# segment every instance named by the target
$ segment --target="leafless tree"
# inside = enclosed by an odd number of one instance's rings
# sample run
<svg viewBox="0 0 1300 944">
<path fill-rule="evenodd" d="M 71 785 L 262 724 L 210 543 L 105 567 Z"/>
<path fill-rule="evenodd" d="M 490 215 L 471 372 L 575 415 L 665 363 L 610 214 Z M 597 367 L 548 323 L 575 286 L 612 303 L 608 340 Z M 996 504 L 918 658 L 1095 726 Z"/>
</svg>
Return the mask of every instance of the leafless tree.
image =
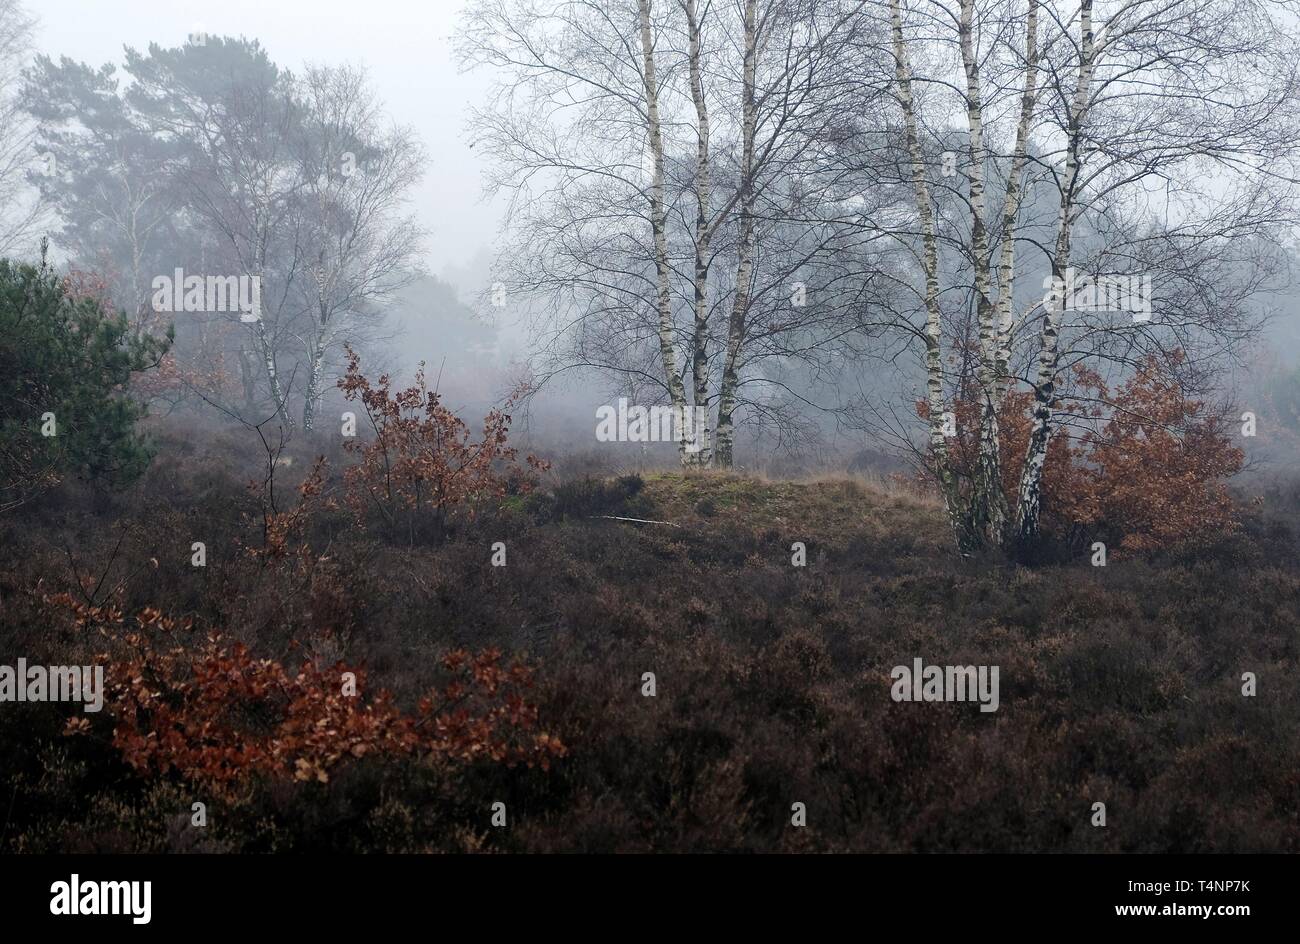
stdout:
<svg viewBox="0 0 1300 944">
<path fill-rule="evenodd" d="M 286 429 L 295 427 L 279 358 L 293 334 L 290 322 L 297 281 L 305 277 L 308 258 L 299 206 L 307 186 L 297 148 L 301 117 L 293 96 L 294 76 L 276 67 L 259 47 L 208 37 L 176 50 L 159 51 L 148 59 L 127 53 L 137 81 L 130 94 L 149 127 L 177 149 L 176 182 L 185 194 L 185 206 L 215 238 L 215 247 L 232 269 L 262 285 L 259 317 L 246 322 L 237 311 L 228 315 L 247 329 L 272 401 Z M 241 59 L 242 68 L 219 81 L 202 84 L 191 77 L 207 75 L 184 60 L 211 57 L 228 45 Z M 250 365 L 241 358 L 246 375 Z"/>
<path fill-rule="evenodd" d="M 404 206 L 409 190 L 421 177 L 425 158 L 421 145 L 408 129 L 387 125 L 380 106 L 361 71 L 347 67 L 313 67 L 306 69 L 299 94 L 304 106 L 300 144 L 304 177 L 309 183 L 301 195 L 302 234 L 313 256 L 308 264 L 310 278 L 297 281 L 307 315 L 305 335 L 307 358 L 302 425 L 306 431 L 314 427 L 326 355 L 345 340 L 355 342 L 357 316 L 373 313 L 419 273 L 416 255 L 423 234 Z"/>
<path fill-rule="evenodd" d="M 578 367 L 598 368 L 616 377 L 626 392 L 648 389 L 703 418 L 682 461 L 732 463 L 736 407 L 749 406 L 754 416 L 789 417 L 783 410 L 764 410 L 785 359 L 813 359 L 843 335 L 842 323 L 852 319 L 838 292 L 805 292 L 800 277 L 845 236 L 833 219 L 841 208 L 818 193 L 837 178 L 825 166 L 824 153 L 852 100 L 838 57 L 857 29 L 859 3 L 777 0 L 602 4 L 563 0 L 540 4 L 492 0 L 471 7 L 460 41 L 466 63 L 495 67 L 499 85 L 474 124 L 478 144 L 495 158 L 489 187 L 512 194 L 511 243 L 502 255 L 503 284 L 536 311 L 543 376 Z"/>
<path fill-rule="evenodd" d="M 26 64 L 34 21 L 17 0 L 0 0 L 0 256 L 9 255 L 32 238 L 36 225 L 42 217 L 44 208 L 29 185 L 29 173 L 52 173 L 48 158 L 37 154 L 34 145 L 34 127 L 23 106 L 20 91 L 21 73 Z"/>
<path fill-rule="evenodd" d="M 1276 271 L 1282 236 L 1296 219 L 1296 39 L 1290 5 L 1238 0 L 1123 0 L 1094 7 L 1094 1 L 970 0 L 908 4 L 888 0 L 899 132 L 883 128 L 877 154 L 901 136 L 911 183 L 910 214 L 881 214 L 874 227 L 895 237 L 914 268 L 925 329 L 918 332 L 908 303 L 881 317 L 923 342 L 929 423 L 928 457 L 963 545 L 1026 546 L 1038 539 L 1044 463 L 1049 440 L 1063 423 L 1059 405 L 1074 365 L 1121 374 L 1149 354 L 1174 363 L 1174 351 L 1185 353 L 1184 379 L 1201 384 L 1256 332 L 1261 311 L 1254 299 Z M 1153 317 L 1086 303 L 1060 287 L 1104 276 L 1151 280 Z M 978 460 L 968 482 L 959 481 L 948 454 L 949 410 L 957 397 L 977 402 Z M 1003 456 L 997 418 L 1008 393 L 1022 383 L 1033 395 L 1033 424 L 1027 455 Z M 885 161 L 863 162 L 870 183 L 896 187 L 900 178 Z M 1017 494 L 1002 493 L 1003 465 L 1016 469 Z M 989 181 L 1001 178 L 1001 206 L 988 206 Z"/>
</svg>

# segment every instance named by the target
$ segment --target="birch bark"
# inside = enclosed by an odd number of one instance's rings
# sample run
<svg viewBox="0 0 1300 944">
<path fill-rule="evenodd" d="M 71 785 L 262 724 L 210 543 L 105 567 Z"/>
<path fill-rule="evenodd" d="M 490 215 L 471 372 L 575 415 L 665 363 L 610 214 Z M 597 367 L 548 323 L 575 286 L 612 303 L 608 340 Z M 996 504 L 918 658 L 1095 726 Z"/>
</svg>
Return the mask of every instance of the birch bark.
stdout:
<svg viewBox="0 0 1300 944">
<path fill-rule="evenodd" d="M 965 99 L 969 137 L 968 193 L 971 216 L 971 251 L 977 307 L 979 358 L 977 375 L 979 402 L 979 431 L 978 454 L 969 510 L 971 531 L 990 546 L 1001 546 L 1006 516 L 1006 499 L 1001 483 L 998 415 L 996 397 L 996 359 L 997 337 L 996 308 L 991 293 L 990 264 L 985 216 L 985 164 L 984 121 L 978 57 L 973 34 L 974 0 L 961 0 L 958 27 L 960 51 L 966 80 Z"/>
<path fill-rule="evenodd" d="M 1055 289 L 1045 310 L 1039 348 L 1034 397 L 1034 408 L 1027 451 L 1019 485 L 1016 520 L 1017 540 L 1023 547 L 1032 544 L 1039 537 L 1042 496 L 1042 479 L 1051 432 L 1059 351 L 1059 336 L 1066 300 Z M 1090 90 L 1096 59 L 1092 21 L 1092 0 L 1080 0 L 1080 54 L 1076 85 L 1067 120 L 1066 137 L 1066 170 L 1060 185 L 1058 228 L 1052 262 L 1054 285 L 1063 285 L 1070 263 L 1072 226 L 1076 210 L 1076 187 L 1079 174 L 1082 131 L 1090 101 Z"/>
<path fill-rule="evenodd" d="M 687 18 L 689 75 L 692 98 L 696 113 L 697 147 L 695 175 L 696 208 L 694 243 L 694 327 L 692 339 L 692 364 L 694 413 L 691 419 L 697 452 L 692 457 L 694 464 L 707 465 L 711 458 L 709 423 L 709 373 L 706 347 L 708 335 L 709 305 L 708 300 L 709 256 L 712 235 L 711 210 L 710 128 L 708 108 L 703 86 L 702 68 L 701 29 L 696 0 L 684 0 L 683 6 Z"/>
<path fill-rule="evenodd" d="M 918 134 L 910 66 L 902 30 L 901 0 L 890 0 L 891 28 L 899 102 L 903 113 L 905 140 L 909 155 L 922 239 L 922 262 L 925 281 L 924 302 L 927 316 L 924 335 L 926 348 L 927 398 L 929 414 L 929 444 L 935 471 L 954 531 L 961 546 L 969 543 L 962 517 L 955 476 L 950 464 L 944 429 L 944 380 L 942 360 L 942 321 L 938 295 L 938 247 L 931 201 Z"/>
<path fill-rule="evenodd" d="M 263 311 L 259 310 L 256 319 L 253 323 L 253 332 L 268 379 L 271 394 L 281 421 L 287 430 L 292 430 L 296 424 L 288 408 L 287 401 L 279 375 L 275 353 L 268 334 Z M 255 260 L 255 277 L 257 286 L 263 286 L 266 254 L 266 239 L 264 234 L 258 233 Z"/>
<path fill-rule="evenodd" d="M 1025 43 L 1025 75 L 1019 119 L 1003 204 L 1001 241 L 999 250 L 998 283 L 999 288 L 997 342 L 995 370 L 997 380 L 995 404 L 1000 407 L 1011 386 L 1010 369 L 1010 346 L 1014 323 L 1015 237 L 1023 192 L 1022 179 L 1027 157 L 1028 136 L 1036 103 L 1038 62 L 1037 30 L 1038 0 L 1028 0 Z"/>
<path fill-rule="evenodd" d="M 757 118 L 755 94 L 757 59 L 757 0 L 745 0 L 744 15 L 744 54 L 742 84 L 742 144 L 739 213 L 739 241 L 735 287 L 728 324 L 727 348 L 720 391 L 716 449 L 717 465 L 730 468 L 734 460 L 734 416 L 739 378 L 739 360 L 750 302 L 752 271 L 754 191 L 754 155 Z"/>
<path fill-rule="evenodd" d="M 664 172 L 664 152 L 659 107 L 658 88 L 650 16 L 651 0 L 638 0 L 642 62 L 642 78 L 645 91 L 647 135 L 653 164 L 650 203 L 656 277 L 656 304 L 658 315 L 658 338 L 662 365 L 672 405 L 679 415 L 684 415 L 686 402 L 683 380 L 677 369 L 673 334 L 669 259 L 667 243 Z M 680 429 L 679 452 L 684 464 L 686 460 L 686 429 Z"/>
</svg>

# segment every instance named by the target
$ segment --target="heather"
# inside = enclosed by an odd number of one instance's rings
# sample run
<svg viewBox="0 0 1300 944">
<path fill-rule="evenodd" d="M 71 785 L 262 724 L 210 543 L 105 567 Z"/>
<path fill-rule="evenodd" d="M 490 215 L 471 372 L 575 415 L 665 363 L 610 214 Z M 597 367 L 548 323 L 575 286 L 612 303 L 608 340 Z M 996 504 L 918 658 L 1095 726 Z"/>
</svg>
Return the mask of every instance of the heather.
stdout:
<svg viewBox="0 0 1300 944">
<path fill-rule="evenodd" d="M 909 485 L 840 477 L 786 481 L 708 472 L 605 477 L 543 473 L 531 492 L 506 486 L 476 511 L 396 539 L 380 525 L 361 531 L 346 501 L 348 455 L 323 443 L 296 442 L 279 468 L 280 508 L 310 504 L 279 558 L 261 554 L 260 488 L 249 486 L 262 458 L 244 429 L 182 436 L 158 422 L 159 457 L 134 487 L 104 498 L 70 483 L 39 506 L 5 517 L 0 586 L 6 656 L 83 663 L 102 653 L 124 668 L 126 636 L 149 637 L 154 660 L 179 649 L 184 663 L 157 712 L 219 718 L 243 740 L 213 743 L 246 751 L 207 771 L 180 748 L 125 750 L 118 728 L 148 739 L 137 683 L 110 667 L 108 685 L 126 686 L 78 732 L 67 704 L 9 704 L 1 714 L 7 851 L 1125 851 L 1294 851 L 1300 843 L 1296 674 L 1300 591 L 1294 536 L 1295 492 L 1277 486 L 1238 506 L 1239 530 L 1179 551 L 1133 553 L 1095 568 L 1086 556 L 1032 567 L 959 555 L 940 504 Z M 988 715 L 969 704 L 898 704 L 889 697 L 889 669 L 918 655 L 932 662 L 1001 666 L 1001 709 Z M 184 700 L 190 665 L 237 652 L 244 667 L 206 691 L 231 696 L 224 713 Z M 293 699 L 331 698 L 340 671 L 356 672 L 360 700 L 320 710 L 340 732 L 337 744 L 294 725 L 317 709 Z M 453 734 L 439 741 L 417 726 L 421 717 L 453 717 L 465 665 L 492 665 Z M 248 688 L 283 676 L 292 692 L 282 702 Z M 1257 673 L 1259 694 L 1243 698 L 1241 673 Z M 791 826 L 792 803 L 807 805 L 807 827 Z M 192 566 L 191 544 L 206 541 L 206 567 Z M 1091 805 L 1106 803 L 1106 827 L 1090 825 Z M 192 826 L 192 803 L 206 804 L 207 826 Z M 506 544 L 506 566 L 490 566 L 494 542 Z M 793 543 L 806 544 L 806 567 L 791 565 Z M 507 825 L 490 824 L 496 802 L 505 804 Z M 655 674 L 656 695 L 642 695 L 644 673 Z M 299 750 L 268 761 L 274 744 Z"/>
</svg>

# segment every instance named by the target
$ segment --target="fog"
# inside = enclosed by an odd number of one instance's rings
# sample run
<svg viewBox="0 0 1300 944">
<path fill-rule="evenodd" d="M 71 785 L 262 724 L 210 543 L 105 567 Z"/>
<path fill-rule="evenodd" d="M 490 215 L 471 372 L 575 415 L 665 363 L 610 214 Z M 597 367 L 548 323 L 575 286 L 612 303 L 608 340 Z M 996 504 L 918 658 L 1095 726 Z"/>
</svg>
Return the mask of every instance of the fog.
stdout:
<svg viewBox="0 0 1300 944">
<path fill-rule="evenodd" d="M 484 163 L 474 149 L 466 127 L 471 107 L 483 103 L 489 80 L 484 71 L 458 69 L 451 39 L 464 4 L 458 0 L 379 0 L 362 6 L 345 0 L 299 3 L 138 0 L 114 4 L 57 0 L 40 5 L 34 50 L 55 57 L 65 56 L 91 64 L 121 63 L 125 46 L 144 51 L 151 43 L 179 47 L 195 32 L 258 39 L 275 63 L 298 73 L 307 64 L 362 66 L 391 120 L 411 127 L 426 146 L 429 159 L 424 176 L 410 193 L 410 205 L 426 234 L 420 260 L 425 271 L 454 292 L 422 282 L 426 292 L 407 291 L 388 308 L 381 332 L 382 365 L 407 379 L 422 361 L 452 408 L 479 415 L 506 394 L 513 363 L 527 357 L 527 327 L 513 309 L 497 311 L 477 302 L 488 284 L 502 216 L 501 204 L 484 193 Z M 552 383 L 529 403 L 522 432 L 554 441 L 590 435 L 592 409 L 605 400 L 598 378 L 572 375 Z"/>
<path fill-rule="evenodd" d="M 492 247 L 502 214 L 482 197 L 482 165 L 464 133 L 469 106 L 480 103 L 488 83 L 485 74 L 458 71 L 450 42 L 462 4 L 459 0 L 349 2 L 344 0 L 297 3 L 236 0 L 219 3 L 190 0 L 133 0 L 111 3 L 82 0 L 49 0 L 32 9 L 39 18 L 36 47 L 51 56 L 65 55 L 92 64 L 121 61 L 123 46 L 144 50 L 151 42 L 178 47 L 194 31 L 258 39 L 277 63 L 296 72 L 306 63 L 364 65 L 391 117 L 413 127 L 429 148 L 429 170 L 412 196 L 413 205 L 428 233 L 425 261 L 430 272 L 453 283 L 471 276 L 473 263 Z"/>
<path fill-rule="evenodd" d="M 484 302 L 498 274 L 493 261 L 522 266 L 504 229 L 507 199 L 487 196 L 488 179 L 512 173 L 481 131 L 470 131 L 474 108 L 491 110 L 493 85 L 510 71 L 485 64 L 469 70 L 459 64 L 454 36 L 465 27 L 466 4 L 458 0 L 288 3 L 139 0 L 125 4 L 51 0 L 30 11 L 37 19 L 31 51 L 99 66 L 112 62 L 121 72 L 125 49 L 177 48 L 198 34 L 255 39 L 276 65 L 300 75 L 314 65 L 362 68 L 386 120 L 409 128 L 425 148 L 423 175 L 405 191 L 405 203 L 424 235 L 409 265 L 417 280 L 367 314 L 366 334 L 373 363 L 405 379 L 423 362 L 450 406 L 479 416 L 539 364 L 528 299 L 494 307 Z M 822 325 L 823 332 L 789 337 L 756 353 L 748 378 L 756 392 L 739 415 L 740 441 L 765 457 L 774 452 L 834 463 L 867 451 L 877 469 L 894 469 L 917 439 L 913 406 L 924 394 L 919 351 L 900 358 L 895 339 L 880 335 L 845 338 L 899 303 L 897 291 L 879 286 L 896 261 L 864 254 L 864 242 L 813 262 L 827 270 L 862 267 L 857 295 L 829 302 L 839 321 Z M 643 312 L 639 323 L 602 325 L 610 351 L 564 350 L 565 363 L 543 365 L 544 386 L 520 410 L 526 434 L 580 451 L 599 448 L 591 436 L 593 411 L 625 391 L 636 391 L 650 323 Z M 1254 297 L 1241 302 L 1259 315 L 1271 308 L 1272 321 L 1218 365 L 1218 398 L 1261 399 L 1255 368 L 1261 356 L 1278 375 L 1293 369 L 1300 346 L 1295 293 L 1287 280 L 1275 279 Z M 725 346 L 724 312 L 732 290 L 727 247 L 710 273 L 713 310 L 709 371 L 716 380 Z M 875 209 L 883 232 L 912 212 L 871 189 L 882 182 L 868 173 L 863 177 L 867 195 L 852 198 L 866 218 Z M 721 91 L 714 114 L 720 175 L 739 128 Z M 693 145 L 688 112 L 679 111 L 666 124 L 669 145 L 685 156 Z M 796 272 L 792 269 L 766 286 L 767 300 L 752 303 L 778 312 Z M 674 292 L 684 321 L 689 298 L 683 233 Z M 325 364 L 324 397 L 330 400 L 341 363 L 337 338 Z M 1055 196 L 1041 189 L 1026 196 L 1040 220 L 1052 219 Z M 1017 304 L 1031 305 L 1042 272 L 1029 272 L 1016 288 Z M 1077 241 L 1106 254 L 1109 234 L 1080 226 Z M 962 111 L 951 101 L 934 107 L 940 123 L 960 124 Z M 611 132 L 610 149 L 639 147 L 634 133 Z M 644 462 L 648 453 L 672 459 L 672 450 L 621 451 L 626 462 Z M 851 103 L 845 122 L 856 122 L 878 105 Z M 954 283 L 966 278 L 949 255 L 943 264 Z M 1029 377 L 1031 347 L 1018 354 L 1020 376 Z M 1117 357 L 1111 380 L 1123 378 L 1130 362 Z M 679 200 L 689 200 L 690 187 L 675 181 Z M 918 316 L 912 311 L 901 321 L 905 336 Z M 665 48 L 665 70 L 673 70 L 675 51 Z M 650 303 L 647 287 L 628 308 Z M 828 285 L 842 284 L 844 272 L 824 276 Z M 719 68 L 716 87 L 735 81 Z M 1179 300 L 1200 290 L 1179 285 Z M 794 167 L 782 173 L 797 182 L 802 171 Z M 690 356 L 684 326 L 681 359 Z M 1187 345 L 1187 336 L 1155 346 Z M 718 239 L 735 241 L 723 223 Z M 67 259 L 56 235 L 53 254 Z M 550 312 L 561 323 L 574 312 Z M 724 31 L 711 41 L 725 48 Z M 678 206 L 684 232 L 688 211 Z M 955 132 L 938 128 L 939 140 Z"/>
<path fill-rule="evenodd" d="M 329 879 L 295 863 L 216 918 L 292 912 L 336 925 L 353 907 L 310 908 L 312 892 L 338 879 L 338 854 L 702 853 L 1082 853 L 1087 882 L 1031 863 L 1037 886 L 991 868 L 961 909 L 947 898 L 967 882 L 903 881 L 921 906 L 940 888 L 950 914 L 1022 916 L 1025 900 L 1072 921 L 1108 913 L 1250 916 L 1240 882 L 1133 882 L 1093 872 L 1097 854 L 1294 852 L 1300 848 L 1300 0 L 0 0 L 0 851 L 29 855 L 15 904 L 37 919 L 96 914 L 188 932 L 225 854 L 331 856 Z M 129 880 L 78 884 L 86 854 L 145 854 Z M 393 900 L 428 907 L 366 861 L 386 916 Z"/>
</svg>

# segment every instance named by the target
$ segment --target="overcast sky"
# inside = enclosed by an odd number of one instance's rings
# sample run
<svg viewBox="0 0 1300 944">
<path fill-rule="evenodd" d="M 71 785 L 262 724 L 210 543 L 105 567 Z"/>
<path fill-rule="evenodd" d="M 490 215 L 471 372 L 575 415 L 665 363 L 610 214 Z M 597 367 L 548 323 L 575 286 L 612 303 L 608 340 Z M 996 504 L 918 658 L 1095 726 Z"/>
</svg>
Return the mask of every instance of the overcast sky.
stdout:
<svg viewBox="0 0 1300 944">
<path fill-rule="evenodd" d="M 43 53 L 65 55 L 97 66 L 109 60 L 121 66 L 124 45 L 144 49 L 152 41 L 165 46 L 181 45 L 191 31 L 258 38 L 276 63 L 296 71 L 306 61 L 363 64 L 392 118 L 417 130 L 431 155 L 425 178 L 412 202 L 429 234 L 427 264 L 434 275 L 462 267 L 493 242 L 500 215 L 481 200 L 482 184 L 479 162 L 467 144 L 464 130 L 468 107 L 483 101 L 487 75 L 458 73 L 450 42 L 464 0 L 42 0 L 25 4 L 39 19 L 37 46 Z"/>
</svg>

